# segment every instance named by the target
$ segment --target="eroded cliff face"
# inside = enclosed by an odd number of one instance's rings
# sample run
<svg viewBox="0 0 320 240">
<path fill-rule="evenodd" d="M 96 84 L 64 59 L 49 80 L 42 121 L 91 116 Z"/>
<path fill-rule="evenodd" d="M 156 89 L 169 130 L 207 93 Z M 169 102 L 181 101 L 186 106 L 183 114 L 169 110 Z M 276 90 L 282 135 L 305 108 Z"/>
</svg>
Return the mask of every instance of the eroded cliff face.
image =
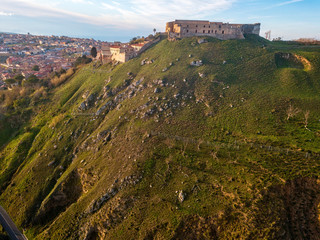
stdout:
<svg viewBox="0 0 320 240">
<path fill-rule="evenodd" d="M 35 224 L 42 224 L 48 222 L 56 217 L 68 207 L 73 203 L 75 203 L 82 194 L 83 192 L 83 188 L 80 180 L 80 176 L 77 170 L 74 170 L 52 191 L 42 203 L 38 211 L 33 220 Z"/>
<path fill-rule="evenodd" d="M 303 69 L 307 71 L 309 71 L 312 69 L 312 65 L 310 61 L 306 58 L 298 54 L 290 53 L 279 52 L 275 54 L 275 61 L 278 67 L 283 68 L 292 68 Z"/>
</svg>

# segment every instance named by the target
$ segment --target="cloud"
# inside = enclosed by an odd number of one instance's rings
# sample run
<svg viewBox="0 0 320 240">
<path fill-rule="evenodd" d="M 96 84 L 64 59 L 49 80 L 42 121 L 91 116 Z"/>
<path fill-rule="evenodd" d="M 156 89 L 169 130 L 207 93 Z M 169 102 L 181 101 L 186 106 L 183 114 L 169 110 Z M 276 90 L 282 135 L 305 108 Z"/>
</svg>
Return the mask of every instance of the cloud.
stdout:
<svg viewBox="0 0 320 240">
<path fill-rule="evenodd" d="M 258 20 L 263 19 L 267 19 L 275 17 L 271 15 L 266 15 L 268 16 L 249 16 L 248 18 L 249 20 L 253 20 L 260 19 Z"/>
<path fill-rule="evenodd" d="M 104 17 L 116 16 L 119 25 L 137 24 L 138 26 L 143 25 L 150 27 L 155 26 L 163 26 L 166 21 L 177 19 L 185 19 L 209 17 L 218 12 L 222 11 L 231 7 L 236 0 L 160 0 L 156 1 L 144 0 L 130 0 L 124 3 L 116 2 L 112 1 L 107 3 L 102 3 L 102 6 L 107 10 L 113 10 L 112 14 L 106 12 Z"/>
<path fill-rule="evenodd" d="M 93 5 L 94 3 L 92 1 L 82 0 L 67 0 L 73 3 L 88 4 Z"/>
<path fill-rule="evenodd" d="M 11 13 L 0 11 L 0 16 L 12 16 L 15 14 Z"/>
<path fill-rule="evenodd" d="M 99 3 L 95 1 L 96 11 L 90 15 L 90 11 L 84 11 L 87 9 L 82 9 L 82 13 L 78 12 L 73 9 L 64 9 L 61 1 L 19 0 L 1 0 L 1 8 L 16 15 L 29 17 L 48 18 L 53 18 L 64 19 L 68 21 L 79 22 L 111 28 L 133 29 L 150 28 L 164 28 L 165 22 L 177 19 L 201 19 L 205 16 L 209 21 L 213 14 L 227 9 L 231 7 L 233 3 L 240 0 L 159 0 L 155 1 L 145 0 L 104 0 Z M 72 2 L 86 6 L 93 6 L 93 1 L 85 0 L 66 0 Z"/>
<path fill-rule="evenodd" d="M 282 6 L 291 4 L 304 1 L 305 0 L 292 0 L 284 2 L 274 5 L 275 6 Z"/>
</svg>

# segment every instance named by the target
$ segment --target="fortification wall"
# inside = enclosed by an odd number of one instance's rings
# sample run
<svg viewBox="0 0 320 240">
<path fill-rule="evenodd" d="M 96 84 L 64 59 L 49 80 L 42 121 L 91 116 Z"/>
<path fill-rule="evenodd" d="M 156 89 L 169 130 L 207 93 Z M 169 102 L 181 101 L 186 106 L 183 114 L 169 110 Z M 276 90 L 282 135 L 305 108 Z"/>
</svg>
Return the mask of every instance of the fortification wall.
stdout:
<svg viewBox="0 0 320 240">
<path fill-rule="evenodd" d="M 209 36 L 217 38 L 222 40 L 233 39 L 244 39 L 244 34 L 255 34 L 259 35 L 260 31 L 260 24 L 233 24 L 218 22 L 201 21 L 195 20 L 196 21 L 190 20 L 174 20 L 176 21 L 166 23 L 166 31 L 168 34 L 169 39 L 172 38 L 180 38 L 196 36 Z"/>
<path fill-rule="evenodd" d="M 137 53 L 137 55 L 139 55 L 148 49 L 151 45 L 156 43 L 160 41 L 160 37 L 156 38 L 156 39 L 145 44 Z"/>
</svg>

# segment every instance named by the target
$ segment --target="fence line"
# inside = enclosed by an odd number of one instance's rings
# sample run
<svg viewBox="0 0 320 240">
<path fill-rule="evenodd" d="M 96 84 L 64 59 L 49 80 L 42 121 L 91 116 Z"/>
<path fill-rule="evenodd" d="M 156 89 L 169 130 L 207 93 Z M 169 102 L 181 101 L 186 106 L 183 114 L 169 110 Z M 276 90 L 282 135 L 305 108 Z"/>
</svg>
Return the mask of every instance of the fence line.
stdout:
<svg viewBox="0 0 320 240">
<path fill-rule="evenodd" d="M 150 135 L 153 136 L 158 136 L 172 139 L 186 143 L 198 144 L 200 145 L 204 144 L 208 146 L 212 146 L 226 148 L 233 148 L 237 150 L 240 150 L 240 146 L 248 146 L 252 148 L 258 149 L 262 149 L 266 151 L 273 152 L 283 153 L 287 155 L 292 154 L 297 154 L 307 159 L 313 158 L 320 159 L 320 154 L 308 151 L 308 152 L 303 151 L 299 151 L 288 148 L 282 148 L 278 146 L 260 144 L 256 143 L 248 143 L 241 141 L 237 140 L 230 142 L 221 142 L 203 141 L 192 138 L 184 137 L 176 135 L 171 135 L 164 133 L 153 131 L 152 131 Z"/>
</svg>

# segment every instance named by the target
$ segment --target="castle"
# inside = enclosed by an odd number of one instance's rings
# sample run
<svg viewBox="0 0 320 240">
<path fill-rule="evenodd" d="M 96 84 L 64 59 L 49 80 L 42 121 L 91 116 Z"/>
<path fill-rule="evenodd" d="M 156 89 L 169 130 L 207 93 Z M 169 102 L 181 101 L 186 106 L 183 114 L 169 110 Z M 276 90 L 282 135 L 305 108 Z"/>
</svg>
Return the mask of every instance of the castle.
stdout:
<svg viewBox="0 0 320 240">
<path fill-rule="evenodd" d="M 197 20 L 174 20 L 176 21 L 166 23 L 166 31 L 168 35 L 169 40 L 180 38 L 190 37 L 195 36 L 209 36 L 217 38 L 222 40 L 235 39 L 244 39 L 244 34 L 254 34 L 259 35 L 260 31 L 260 23 L 250 24 L 233 24 L 218 22 L 213 22 Z"/>
</svg>

